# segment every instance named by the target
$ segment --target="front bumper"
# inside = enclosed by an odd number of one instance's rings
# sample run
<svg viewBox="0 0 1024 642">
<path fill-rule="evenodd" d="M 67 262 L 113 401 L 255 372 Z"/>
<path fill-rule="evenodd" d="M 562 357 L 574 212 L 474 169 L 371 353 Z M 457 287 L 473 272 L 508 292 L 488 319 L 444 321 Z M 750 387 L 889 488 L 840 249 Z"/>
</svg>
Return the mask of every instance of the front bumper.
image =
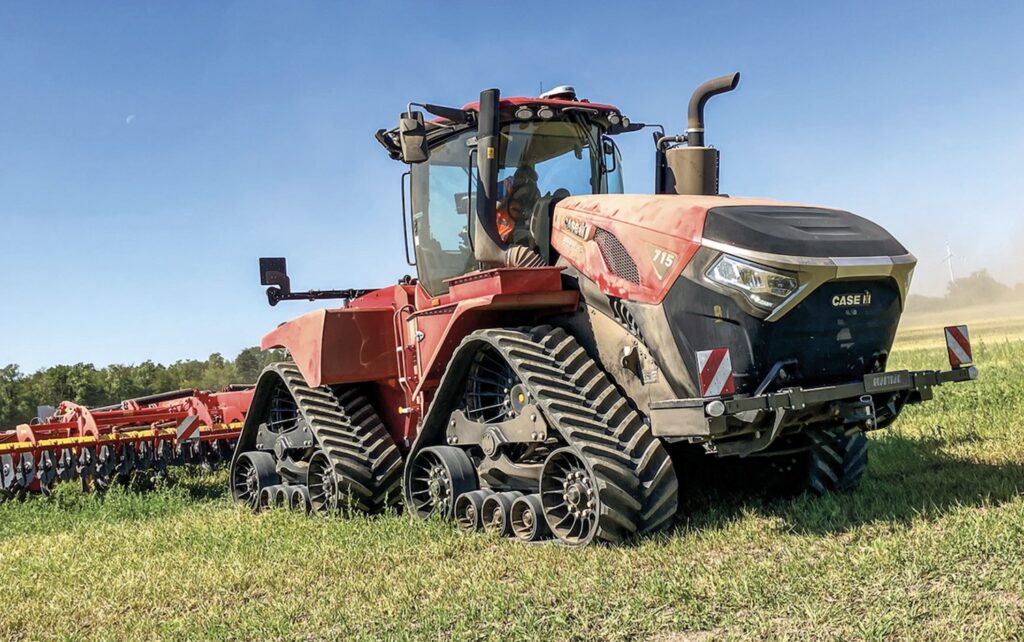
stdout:
<svg viewBox="0 0 1024 642">
<path fill-rule="evenodd" d="M 976 380 L 978 372 L 975 366 L 943 371 L 899 371 L 869 374 L 858 381 L 815 388 L 788 388 L 764 394 L 743 397 L 674 399 L 652 402 L 650 408 L 652 430 L 655 436 L 708 444 L 709 449 L 723 455 L 746 455 L 765 449 L 780 435 L 797 427 L 822 422 L 859 423 L 866 429 L 882 428 L 892 422 L 905 404 L 930 400 L 934 386 Z"/>
</svg>

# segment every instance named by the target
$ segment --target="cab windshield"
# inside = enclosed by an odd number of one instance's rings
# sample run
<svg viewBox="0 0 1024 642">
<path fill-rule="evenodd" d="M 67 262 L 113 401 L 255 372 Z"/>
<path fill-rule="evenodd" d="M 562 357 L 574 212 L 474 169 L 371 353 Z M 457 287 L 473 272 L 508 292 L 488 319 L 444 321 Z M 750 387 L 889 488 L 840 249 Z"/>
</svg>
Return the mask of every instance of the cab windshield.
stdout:
<svg viewBox="0 0 1024 642">
<path fill-rule="evenodd" d="M 475 211 L 476 186 L 475 149 L 475 131 L 469 129 L 433 147 L 428 161 L 412 166 L 412 227 L 419 280 L 428 293 L 435 295 L 448 291 L 445 280 L 477 269 L 469 238 L 469 226 Z M 511 180 L 521 168 L 528 168 L 519 175 L 536 176 L 536 195 L 540 197 L 622 192 L 621 164 L 613 145 L 606 146 L 597 126 L 568 121 L 528 121 L 508 124 L 502 127 L 499 148 L 499 183 Z M 515 234 L 510 236 L 511 243 L 520 242 L 528 229 L 532 212 L 530 203 L 514 223 Z"/>
</svg>

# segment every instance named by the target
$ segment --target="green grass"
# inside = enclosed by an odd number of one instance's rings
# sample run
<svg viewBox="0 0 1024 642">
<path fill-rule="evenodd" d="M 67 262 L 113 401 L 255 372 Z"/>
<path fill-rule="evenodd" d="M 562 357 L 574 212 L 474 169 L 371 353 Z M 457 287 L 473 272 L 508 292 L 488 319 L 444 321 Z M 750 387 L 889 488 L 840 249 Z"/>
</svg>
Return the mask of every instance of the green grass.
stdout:
<svg viewBox="0 0 1024 642">
<path fill-rule="evenodd" d="M 235 507 L 225 495 L 225 476 L 182 475 L 154 491 L 113 490 L 104 496 L 82 494 L 69 483 L 50 499 L 36 498 L 0 505 L 0 639 L 297 639 L 716 639 L 720 638 L 861 639 L 1003 639 L 1024 637 L 1024 451 L 1019 420 L 1024 410 L 1024 343 L 976 330 L 976 358 L 983 372 L 978 383 L 940 388 L 932 403 L 909 409 L 893 428 L 871 435 L 871 461 L 865 482 L 854 492 L 840 496 L 768 502 L 753 494 L 694 489 L 673 532 L 622 547 L 575 550 L 553 545 L 527 546 L 482 535 L 463 535 L 444 524 L 415 522 L 405 517 L 320 521 L 278 510 L 256 516 Z M 903 335 L 891 367 L 925 368 L 945 365 L 941 334 L 913 332 Z"/>
</svg>

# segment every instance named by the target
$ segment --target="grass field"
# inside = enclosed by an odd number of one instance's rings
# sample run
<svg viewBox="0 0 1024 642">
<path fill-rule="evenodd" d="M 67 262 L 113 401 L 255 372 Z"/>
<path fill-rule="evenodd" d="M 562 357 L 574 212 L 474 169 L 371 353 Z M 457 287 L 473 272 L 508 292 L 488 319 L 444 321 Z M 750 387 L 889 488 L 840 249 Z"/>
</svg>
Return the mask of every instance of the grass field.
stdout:
<svg viewBox="0 0 1024 642">
<path fill-rule="evenodd" d="M 552 545 L 526 546 L 399 517 L 326 522 L 280 511 L 254 515 L 235 507 L 226 496 L 224 476 L 179 476 L 172 484 L 144 493 L 116 489 L 105 496 L 83 496 L 68 484 L 49 500 L 37 498 L 0 505 L 0 639 L 64 638 L 131 639 L 627 639 L 696 640 L 727 638 L 854 639 L 1003 639 L 1024 637 L 1024 446 L 1021 439 L 1024 393 L 1024 322 L 991 317 L 971 328 L 982 379 L 975 383 L 938 389 L 935 402 L 908 410 L 892 429 L 871 435 L 870 467 L 863 485 L 847 495 L 769 502 L 752 492 L 693 491 L 673 532 L 621 547 L 574 550 Z M 934 368 L 946 365 L 941 330 L 909 327 L 901 333 L 891 368 Z"/>
</svg>

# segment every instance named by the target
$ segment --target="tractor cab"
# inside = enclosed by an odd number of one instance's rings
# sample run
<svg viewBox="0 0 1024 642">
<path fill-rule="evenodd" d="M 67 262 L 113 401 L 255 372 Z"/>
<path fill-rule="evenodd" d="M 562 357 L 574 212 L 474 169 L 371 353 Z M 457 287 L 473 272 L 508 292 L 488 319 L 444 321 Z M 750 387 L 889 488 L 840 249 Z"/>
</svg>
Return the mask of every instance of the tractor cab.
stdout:
<svg viewBox="0 0 1024 642">
<path fill-rule="evenodd" d="M 402 215 L 411 227 L 412 251 L 406 256 L 417 269 L 420 284 L 431 297 L 447 293 L 447 280 L 486 267 L 549 265 L 553 261 L 548 236 L 554 202 L 569 196 L 623 192 L 620 155 L 609 135 L 629 130 L 630 124 L 615 107 L 579 101 L 570 87 L 563 87 L 540 98 L 518 97 L 500 100 L 496 89 L 483 92 L 480 101 L 458 109 L 422 104 L 422 108 L 438 117 L 426 123 L 421 112 L 406 111 L 396 129 L 378 132 L 377 137 L 394 158 L 409 163 L 409 210 Z"/>
</svg>

